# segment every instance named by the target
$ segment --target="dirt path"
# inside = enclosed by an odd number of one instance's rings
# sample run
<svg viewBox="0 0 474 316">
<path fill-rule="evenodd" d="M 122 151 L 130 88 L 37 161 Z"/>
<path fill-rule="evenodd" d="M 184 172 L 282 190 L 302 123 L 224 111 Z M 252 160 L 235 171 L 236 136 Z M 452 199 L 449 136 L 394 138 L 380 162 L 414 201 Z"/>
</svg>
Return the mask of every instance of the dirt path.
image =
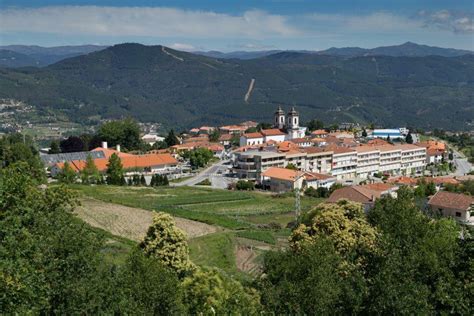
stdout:
<svg viewBox="0 0 474 316">
<path fill-rule="evenodd" d="M 92 226 L 100 228 L 110 232 L 114 235 L 121 236 L 132 240 L 139 241 L 145 236 L 146 232 L 152 221 L 153 212 L 137 208 L 129 207 L 117 204 L 103 202 L 98 200 L 88 198 L 81 201 L 82 205 L 76 209 L 76 214 L 83 220 Z M 177 217 L 173 217 L 177 226 L 185 232 L 188 238 L 192 238 L 209 234 L 219 231 L 218 227 L 195 221 Z"/>
<path fill-rule="evenodd" d="M 253 77 L 250 82 L 248 90 L 244 97 L 244 100 L 247 104 L 248 102 L 248 101 L 253 90 L 255 82 L 255 80 Z"/>
</svg>

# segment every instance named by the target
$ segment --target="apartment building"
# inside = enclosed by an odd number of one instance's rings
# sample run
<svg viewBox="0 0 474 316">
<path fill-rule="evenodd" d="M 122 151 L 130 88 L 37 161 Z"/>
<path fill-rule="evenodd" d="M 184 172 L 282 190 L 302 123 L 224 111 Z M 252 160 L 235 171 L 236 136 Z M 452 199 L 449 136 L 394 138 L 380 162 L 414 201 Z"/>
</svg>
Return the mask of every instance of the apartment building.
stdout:
<svg viewBox="0 0 474 316">
<path fill-rule="evenodd" d="M 284 167 L 287 165 L 285 153 L 282 153 L 274 151 L 264 151 L 252 150 L 250 151 L 236 153 L 233 165 L 233 169 L 237 176 L 239 178 L 243 179 L 256 180 L 260 179 L 262 172 L 271 167 Z"/>
<path fill-rule="evenodd" d="M 393 175 L 410 174 L 423 170 L 426 163 L 426 148 L 408 144 L 403 145 L 359 146 L 350 148 L 334 146 L 320 147 L 294 148 L 289 147 L 282 150 L 275 148 L 264 150 L 258 150 L 236 153 L 234 165 L 234 170 L 240 178 L 258 179 L 263 171 L 270 167 L 285 167 L 292 163 L 299 170 L 334 175 L 338 181 L 356 178 L 366 178 L 380 172 Z"/>
<path fill-rule="evenodd" d="M 397 146 L 401 148 L 401 164 L 402 172 L 405 172 L 405 174 L 409 174 L 414 173 L 418 171 L 422 171 L 426 163 L 426 148 L 410 144 L 404 144 Z"/>
<path fill-rule="evenodd" d="M 380 151 L 372 146 L 361 146 L 353 148 L 357 151 L 357 177 L 363 178 L 367 178 L 368 176 L 378 172 L 380 168 Z"/>
<path fill-rule="evenodd" d="M 353 149 L 349 148 L 339 147 L 330 148 L 333 152 L 332 161 L 332 167 L 331 174 L 337 178 L 337 180 L 342 180 L 354 178 L 356 177 L 357 161 L 357 151 Z"/>
</svg>

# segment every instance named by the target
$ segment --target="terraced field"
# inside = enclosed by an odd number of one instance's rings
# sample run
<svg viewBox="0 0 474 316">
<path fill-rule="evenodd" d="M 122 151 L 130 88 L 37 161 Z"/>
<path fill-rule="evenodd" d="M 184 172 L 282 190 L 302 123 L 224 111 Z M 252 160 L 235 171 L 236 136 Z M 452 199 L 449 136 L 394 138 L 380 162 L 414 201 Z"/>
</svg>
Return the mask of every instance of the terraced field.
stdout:
<svg viewBox="0 0 474 316">
<path fill-rule="evenodd" d="M 146 211 L 160 211 L 169 213 L 176 218 L 178 226 L 189 233 L 197 228 L 191 226 L 202 226 L 204 233 L 199 230 L 191 236 L 189 242 L 192 260 L 199 265 L 216 267 L 233 275 L 254 274 L 258 269 L 259 261 L 266 250 L 276 247 L 284 247 L 290 231 L 285 225 L 294 220 L 294 196 L 290 194 L 278 195 L 255 192 L 243 192 L 191 187 L 170 187 L 158 188 L 136 187 L 94 186 L 75 185 L 74 188 L 84 200 L 81 218 L 92 225 L 115 235 L 135 241 L 139 240 L 146 230 L 145 226 L 151 221 L 151 215 Z M 301 202 L 303 212 L 321 202 L 321 199 L 302 197 Z M 195 225 L 188 220 L 198 221 Z"/>
</svg>

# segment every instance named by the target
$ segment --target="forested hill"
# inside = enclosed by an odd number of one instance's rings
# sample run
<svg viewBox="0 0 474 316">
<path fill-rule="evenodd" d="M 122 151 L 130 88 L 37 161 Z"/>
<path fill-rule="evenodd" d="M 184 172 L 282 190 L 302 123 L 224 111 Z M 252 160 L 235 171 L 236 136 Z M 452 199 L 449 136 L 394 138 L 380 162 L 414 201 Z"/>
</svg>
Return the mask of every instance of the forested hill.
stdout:
<svg viewBox="0 0 474 316">
<path fill-rule="evenodd" d="M 430 56 L 418 57 L 362 56 L 353 58 L 292 52 L 283 52 L 251 60 L 219 59 L 177 51 L 161 46 L 146 46 L 138 44 L 120 44 L 100 51 L 64 60 L 44 68 L 0 69 L 0 98 L 13 98 L 25 101 L 38 107 L 59 110 L 65 113 L 73 120 L 84 122 L 91 118 L 109 118 L 132 116 L 143 121 L 159 121 L 168 126 L 185 127 L 202 124 L 217 124 L 237 122 L 243 120 L 269 121 L 276 106 L 281 104 L 286 106 L 295 105 L 302 115 L 302 121 L 318 118 L 328 123 L 344 121 L 373 122 L 389 126 L 405 125 L 429 128 L 469 129 L 474 118 L 474 55 L 451 57 Z M 252 78 L 255 84 L 246 102 L 244 99 Z"/>
</svg>

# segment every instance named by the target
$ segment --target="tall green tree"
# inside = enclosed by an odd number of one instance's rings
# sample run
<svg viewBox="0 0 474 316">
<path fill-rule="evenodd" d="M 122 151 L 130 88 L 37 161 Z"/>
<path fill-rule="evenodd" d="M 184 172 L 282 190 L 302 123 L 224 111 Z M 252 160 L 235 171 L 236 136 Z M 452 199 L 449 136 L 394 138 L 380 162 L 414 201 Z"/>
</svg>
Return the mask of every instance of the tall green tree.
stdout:
<svg viewBox="0 0 474 316">
<path fill-rule="evenodd" d="M 140 130 L 138 123 L 134 120 L 130 118 L 121 120 L 113 121 L 105 123 L 99 128 L 98 134 L 101 140 L 107 142 L 109 146 L 121 145 L 123 149 L 130 150 L 137 150 L 141 147 Z"/>
<path fill-rule="evenodd" d="M 86 160 L 85 166 L 81 172 L 81 177 L 82 183 L 86 184 L 93 183 L 93 184 L 98 183 L 100 175 L 99 171 L 92 158 L 91 155 L 87 155 Z"/>
<path fill-rule="evenodd" d="M 171 129 L 168 134 L 165 138 L 165 140 L 164 140 L 168 147 L 170 147 L 179 144 L 179 140 L 175 134 L 174 130 L 172 129 Z"/>
<path fill-rule="evenodd" d="M 48 154 L 57 154 L 61 152 L 60 146 L 58 141 L 57 140 L 53 140 L 50 145 L 50 149 L 48 150 Z"/>
<path fill-rule="evenodd" d="M 110 156 L 107 166 L 106 174 L 107 178 L 107 184 L 112 185 L 122 185 L 122 179 L 124 175 L 123 167 L 119 156 L 115 153 Z"/>
<path fill-rule="evenodd" d="M 180 275 L 180 276 L 184 276 L 192 271 L 196 268 L 189 258 L 189 249 L 184 232 L 177 228 L 171 215 L 157 211 L 153 218 L 153 224 L 150 226 L 144 239 L 140 244 L 140 246 L 147 255 L 154 258 Z"/>
<path fill-rule="evenodd" d="M 406 143 L 411 144 L 413 144 L 413 138 L 410 131 L 409 133 L 408 131 L 408 133 L 405 138 Z"/>
<path fill-rule="evenodd" d="M 220 133 L 219 129 L 218 128 L 214 128 L 216 129 L 213 129 L 209 136 L 209 140 L 212 142 L 217 142 L 219 139 L 221 134 Z"/>
<path fill-rule="evenodd" d="M 69 163 L 70 162 L 65 162 L 61 171 L 58 176 L 58 178 L 59 182 L 69 184 L 75 183 L 77 178 L 77 175 L 75 171 L 74 171 Z"/>
</svg>

